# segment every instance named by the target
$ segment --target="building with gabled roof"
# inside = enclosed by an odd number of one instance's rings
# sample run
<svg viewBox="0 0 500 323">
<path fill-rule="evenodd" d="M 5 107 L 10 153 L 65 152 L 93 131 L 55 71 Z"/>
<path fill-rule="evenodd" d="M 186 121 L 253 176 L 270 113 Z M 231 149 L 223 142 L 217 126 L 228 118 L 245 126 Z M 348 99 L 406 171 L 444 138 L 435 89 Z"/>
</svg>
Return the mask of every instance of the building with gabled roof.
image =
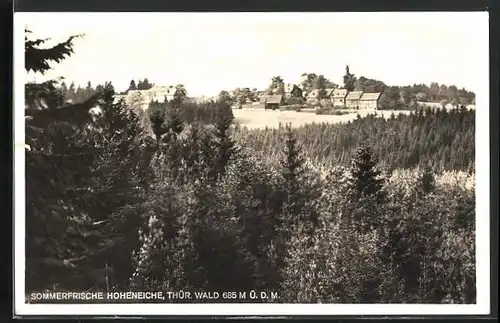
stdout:
<svg viewBox="0 0 500 323">
<path fill-rule="evenodd" d="M 334 107 L 345 107 L 346 102 L 346 98 L 348 94 L 348 93 L 347 89 L 335 89 L 332 93 L 331 97 L 330 98 Z"/>
<path fill-rule="evenodd" d="M 363 93 L 363 91 L 353 91 L 348 93 L 345 100 L 346 102 L 345 106 L 347 107 L 345 108 L 355 109 L 359 109 L 359 105 L 360 99 Z"/>
<path fill-rule="evenodd" d="M 372 93 L 364 92 L 361 97 L 359 101 L 359 109 L 374 109 L 374 110 L 378 109 L 378 102 L 380 98 L 381 94 L 380 92 L 376 92 Z"/>
<path fill-rule="evenodd" d="M 318 102 L 319 100 L 319 89 L 314 89 L 308 93 L 306 98 L 308 103 L 309 103 L 313 104 Z"/>
<path fill-rule="evenodd" d="M 288 83 L 284 85 L 284 97 L 285 99 L 289 98 L 293 96 L 298 97 L 302 97 L 303 93 L 303 92 L 302 88 L 301 88 L 295 84 L 291 83 Z"/>
<path fill-rule="evenodd" d="M 282 95 L 268 95 L 266 96 L 265 97 L 265 102 L 264 100 L 265 105 L 265 109 L 271 109 L 275 110 L 275 109 L 279 108 L 280 105 L 283 105 L 284 100 L 284 96 Z M 262 99 L 261 102 L 262 104 Z"/>
<path fill-rule="evenodd" d="M 124 98 L 128 105 L 142 105 L 142 109 L 145 110 L 149 107 L 149 103 L 153 101 L 159 102 L 172 101 L 177 90 L 175 86 L 162 86 L 154 85 L 153 87 L 147 90 L 129 90 Z M 118 99 L 115 95 L 115 100 L 119 100 Z"/>
</svg>

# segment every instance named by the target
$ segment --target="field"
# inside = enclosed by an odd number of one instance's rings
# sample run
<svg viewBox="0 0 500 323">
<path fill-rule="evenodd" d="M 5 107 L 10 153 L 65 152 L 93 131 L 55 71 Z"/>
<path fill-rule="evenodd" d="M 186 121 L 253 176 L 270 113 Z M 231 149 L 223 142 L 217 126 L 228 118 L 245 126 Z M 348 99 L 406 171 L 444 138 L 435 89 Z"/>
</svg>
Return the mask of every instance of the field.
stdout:
<svg viewBox="0 0 500 323">
<path fill-rule="evenodd" d="M 289 123 L 294 127 L 299 127 L 309 123 L 344 123 L 356 119 L 356 115 L 358 114 L 363 117 L 369 114 L 373 114 L 374 110 L 352 110 L 352 113 L 338 116 L 336 115 L 317 115 L 313 112 L 301 112 L 291 111 L 267 110 L 250 108 L 248 109 L 233 109 L 233 114 L 235 118 L 234 122 L 250 129 L 262 129 L 266 127 L 271 128 L 278 127 L 281 122 L 282 125 Z M 389 117 L 393 111 L 386 110 L 375 112 L 380 116 Z M 404 114 L 409 114 L 409 111 L 394 111 L 395 114 L 403 113 Z"/>
</svg>

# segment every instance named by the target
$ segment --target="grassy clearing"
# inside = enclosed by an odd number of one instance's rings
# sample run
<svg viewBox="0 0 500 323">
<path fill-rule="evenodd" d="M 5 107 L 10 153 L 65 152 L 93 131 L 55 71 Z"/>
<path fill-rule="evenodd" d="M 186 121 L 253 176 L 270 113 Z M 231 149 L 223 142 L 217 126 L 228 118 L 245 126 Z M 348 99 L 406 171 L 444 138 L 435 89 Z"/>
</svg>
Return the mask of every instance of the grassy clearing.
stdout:
<svg viewBox="0 0 500 323">
<path fill-rule="evenodd" d="M 276 128 L 281 124 L 291 123 L 293 127 L 299 127 L 311 123 L 344 123 L 355 120 L 358 113 L 362 118 L 363 117 L 369 114 L 373 114 L 374 110 L 342 110 L 342 112 L 348 112 L 347 114 L 339 115 L 318 115 L 306 112 L 268 110 L 258 109 L 234 109 L 233 114 L 235 118 L 234 121 L 240 125 L 251 129 Z M 389 117 L 393 111 L 386 110 L 388 111 L 378 111 L 376 112 L 378 116 Z M 402 110 L 400 111 L 394 111 L 395 114 L 409 114 L 411 111 Z"/>
</svg>

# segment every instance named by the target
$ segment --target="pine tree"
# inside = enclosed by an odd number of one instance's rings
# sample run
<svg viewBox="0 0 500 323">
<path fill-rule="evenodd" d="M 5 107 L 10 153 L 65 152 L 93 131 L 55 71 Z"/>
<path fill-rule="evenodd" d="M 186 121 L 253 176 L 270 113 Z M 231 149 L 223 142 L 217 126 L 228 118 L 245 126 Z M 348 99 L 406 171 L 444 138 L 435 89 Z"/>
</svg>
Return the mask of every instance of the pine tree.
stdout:
<svg viewBox="0 0 500 323">
<path fill-rule="evenodd" d="M 183 122 L 180 120 L 178 110 L 174 108 L 170 108 L 169 110 L 168 108 L 168 114 L 166 122 L 166 127 L 168 130 L 173 132 L 174 134 L 178 135 L 183 131 L 184 125 L 183 127 Z"/>
<path fill-rule="evenodd" d="M 383 185 L 383 179 L 380 179 L 381 171 L 376 169 L 377 163 L 370 147 L 366 144 L 361 144 L 355 152 L 355 156 L 352 161 L 351 170 L 353 184 L 357 197 L 368 196 L 373 196 L 380 193 Z"/>
<path fill-rule="evenodd" d="M 103 203 L 94 212 L 95 220 L 105 221 L 110 243 L 102 256 L 98 265 L 103 266 L 104 262 L 114 270 L 111 281 L 114 285 L 121 285 L 124 289 L 133 271 L 132 265 L 129 260 L 133 249 L 140 247 L 136 228 L 141 225 L 140 210 L 144 201 L 144 193 L 141 181 L 149 165 L 142 163 L 146 147 L 143 129 L 140 127 L 139 119 L 135 113 L 126 107 L 122 101 L 114 102 L 115 93 L 112 84 L 108 83 L 104 86 L 103 97 L 100 107 L 101 111 L 93 125 L 94 129 L 93 136 L 98 158 L 95 164 L 94 173 L 96 192 Z"/>
<path fill-rule="evenodd" d="M 76 91 L 75 98 L 75 103 L 82 102 L 85 100 L 85 93 L 84 89 L 83 89 L 79 86 L 78 86 Z"/>
<path fill-rule="evenodd" d="M 419 191 L 420 191 L 425 194 L 431 193 L 435 188 L 435 175 L 433 170 L 431 166 L 426 166 L 420 175 L 419 182 Z"/>
<path fill-rule="evenodd" d="M 54 80 L 39 84 L 26 84 L 26 141 L 30 148 L 26 153 L 26 290 L 38 290 L 54 286 L 78 288 L 87 288 L 104 279 L 102 269 L 91 270 L 81 264 L 86 263 L 101 249 L 102 233 L 91 218 L 90 210 L 99 202 L 92 190 L 92 175 L 91 170 L 96 157 L 93 147 L 89 145 L 88 126 L 92 121 L 89 112 L 96 101 L 96 97 L 80 104 L 63 106 L 60 92 L 55 91 Z M 72 53 L 72 47 L 75 36 L 49 49 L 42 49 L 38 47 L 44 40 L 29 41 L 26 37 L 26 70 L 43 73 L 50 69 L 50 62 L 59 62 Z"/>
<path fill-rule="evenodd" d="M 380 210 L 379 206 L 381 206 L 385 195 L 382 189 L 384 181 L 381 177 L 381 171 L 376 169 L 376 162 L 371 149 L 368 145 L 363 143 L 358 148 L 352 161 L 350 183 L 351 191 L 349 195 L 352 201 L 346 208 L 350 214 L 346 219 L 359 232 L 364 233 L 382 225 L 378 222 L 380 217 Z"/>
<path fill-rule="evenodd" d="M 153 87 L 153 84 L 149 82 L 148 78 L 145 78 L 143 82 L 143 86 L 144 88 L 142 89 L 147 90 Z"/>
<path fill-rule="evenodd" d="M 137 90 L 137 88 L 136 84 L 134 80 L 131 80 L 130 83 L 128 90 L 130 91 L 131 90 Z"/>
<path fill-rule="evenodd" d="M 237 151 L 236 143 L 234 141 L 231 137 L 229 132 L 232 121 L 233 120 L 219 110 L 219 112 L 216 117 L 215 126 L 215 141 L 216 157 L 215 161 L 213 179 L 215 180 L 219 178 L 224 175 L 225 171 L 230 159 Z"/>
<path fill-rule="evenodd" d="M 68 100 L 68 92 L 69 90 L 67 84 L 63 81 L 61 84 L 61 91 L 65 102 L 66 101 Z"/>
<path fill-rule="evenodd" d="M 147 90 L 153 87 L 153 84 L 150 83 L 147 77 L 143 80 L 139 80 L 136 87 L 137 90 Z M 131 84 L 132 86 L 132 83 Z"/>
<path fill-rule="evenodd" d="M 91 97 L 94 91 L 94 90 L 90 81 L 88 81 L 87 85 L 84 92 L 84 98 L 85 100 Z"/>
<path fill-rule="evenodd" d="M 281 161 L 281 178 L 283 182 L 284 196 L 285 197 L 283 209 L 284 221 L 284 225 L 292 230 L 300 230 L 303 234 L 311 235 L 318 223 L 318 215 L 313 205 L 315 200 L 319 198 L 318 192 L 317 179 L 310 172 L 306 164 L 306 160 L 297 142 L 294 131 L 290 125 L 287 125 L 285 129 L 285 143 Z"/>
<path fill-rule="evenodd" d="M 173 100 L 171 102 L 172 106 L 177 109 L 179 109 L 181 105 L 186 98 L 187 96 L 187 91 L 183 84 L 179 84 L 177 85 L 176 86 L 176 91 L 175 91 Z"/>
<path fill-rule="evenodd" d="M 346 73 L 343 78 L 344 84 L 344 88 L 348 90 L 346 91 L 353 91 L 355 88 L 356 82 L 356 78 L 353 73 L 352 75 L 349 71 L 349 66 L 346 66 Z"/>
<path fill-rule="evenodd" d="M 51 39 L 40 39 L 32 40 L 28 39 L 28 35 L 32 33 L 30 30 L 25 29 L 25 69 L 29 72 L 39 73 L 43 74 L 51 69 L 51 63 L 59 63 L 69 56 L 73 53 L 73 41 L 83 36 L 84 35 L 75 35 L 68 38 L 67 40 L 49 48 L 42 48 L 39 46 Z"/>
<path fill-rule="evenodd" d="M 282 171 L 282 175 L 284 182 L 284 186 L 286 198 L 284 209 L 285 222 L 283 224 L 288 227 L 297 223 L 297 219 L 293 218 L 300 216 L 301 212 L 300 201 L 296 195 L 299 189 L 300 182 L 300 178 L 303 173 L 304 160 L 298 149 L 296 140 L 293 133 L 290 125 L 286 125 L 284 156 L 281 162 Z"/>
<path fill-rule="evenodd" d="M 166 119 L 166 112 L 164 107 L 157 102 L 151 102 L 148 109 L 148 113 L 151 125 L 151 127 L 156 138 L 157 143 L 159 144 L 163 134 L 165 134 L 168 130 L 165 125 Z"/>
</svg>

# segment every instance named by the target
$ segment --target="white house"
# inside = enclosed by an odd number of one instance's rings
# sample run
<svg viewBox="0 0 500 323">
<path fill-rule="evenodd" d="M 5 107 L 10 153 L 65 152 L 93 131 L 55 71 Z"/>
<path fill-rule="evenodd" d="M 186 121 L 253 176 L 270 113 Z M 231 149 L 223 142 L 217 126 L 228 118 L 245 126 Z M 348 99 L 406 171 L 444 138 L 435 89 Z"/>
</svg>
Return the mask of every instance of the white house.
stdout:
<svg viewBox="0 0 500 323">
<path fill-rule="evenodd" d="M 375 110 L 378 109 L 378 102 L 380 98 L 381 94 L 380 92 L 372 93 L 370 93 L 364 92 L 361 97 L 359 101 L 359 109 L 371 109 Z"/>
</svg>

